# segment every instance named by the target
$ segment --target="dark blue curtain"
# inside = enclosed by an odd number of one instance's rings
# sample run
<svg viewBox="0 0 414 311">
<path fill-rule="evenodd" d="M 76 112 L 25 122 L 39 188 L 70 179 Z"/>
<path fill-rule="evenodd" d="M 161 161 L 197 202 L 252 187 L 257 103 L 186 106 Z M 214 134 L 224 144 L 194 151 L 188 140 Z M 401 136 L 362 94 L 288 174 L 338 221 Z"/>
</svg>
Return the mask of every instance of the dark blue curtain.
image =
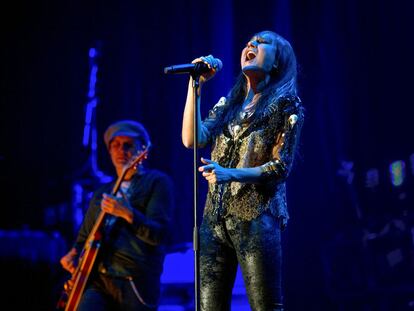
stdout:
<svg viewBox="0 0 414 311">
<path fill-rule="evenodd" d="M 71 209 L 72 186 L 78 177 L 77 173 L 87 160 L 89 151 L 81 146 L 89 80 L 88 48 L 99 45 L 96 122 L 98 133 L 98 165 L 107 174 L 113 173 L 101 137 L 108 124 L 123 117 L 139 120 L 148 128 L 154 145 L 147 165 L 168 172 L 175 182 L 176 203 L 174 243 L 192 241 L 193 198 L 192 152 L 181 145 L 181 121 L 188 81 L 187 75 L 167 76 L 162 73 L 165 66 L 189 62 L 198 56 L 212 54 L 223 61 L 223 70 L 202 89 L 202 115 L 220 98 L 227 93 L 239 71 L 239 53 L 252 34 L 263 29 L 275 30 L 290 40 L 297 54 L 300 71 L 299 80 L 300 95 L 306 108 L 306 118 L 298 157 L 288 185 L 290 224 L 284 235 L 285 296 L 290 310 L 331 310 L 352 307 L 351 298 L 369 292 L 371 288 L 379 289 L 376 271 L 366 272 L 371 263 L 387 257 L 393 249 L 389 248 L 372 257 L 372 250 L 365 245 L 367 233 L 378 232 L 399 215 L 411 215 L 413 211 L 413 169 L 409 157 L 414 151 L 412 93 L 412 74 L 414 67 L 414 2 L 410 0 L 390 1 L 325 0 L 223 1 L 49 1 L 18 3 L 2 11 L 1 28 L 3 41 L 0 56 L 2 61 L 0 87 L 2 143 L 0 149 L 2 212 L 0 229 L 58 230 L 68 223 L 46 221 L 49 208 Z M 399 188 L 391 186 L 388 165 L 397 159 L 406 163 L 406 182 Z M 380 183 L 375 189 L 366 187 L 366 171 L 377 168 Z M 200 179 L 200 213 L 207 184 Z M 200 155 L 208 156 L 208 150 L 202 150 Z M 391 283 L 383 282 L 382 289 Z"/>
</svg>

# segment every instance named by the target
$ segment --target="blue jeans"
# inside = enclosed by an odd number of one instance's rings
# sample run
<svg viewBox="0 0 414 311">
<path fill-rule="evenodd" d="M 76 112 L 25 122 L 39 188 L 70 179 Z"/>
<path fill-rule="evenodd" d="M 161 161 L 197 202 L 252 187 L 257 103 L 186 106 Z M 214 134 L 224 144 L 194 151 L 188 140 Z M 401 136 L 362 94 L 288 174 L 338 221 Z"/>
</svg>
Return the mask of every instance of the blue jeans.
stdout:
<svg viewBox="0 0 414 311">
<path fill-rule="evenodd" d="M 98 274 L 91 276 L 91 279 L 84 292 L 79 305 L 78 311 L 129 311 L 156 311 L 156 305 L 145 300 L 135 283 L 132 279 L 122 278 L 115 278 L 98 273 Z M 148 284 L 144 284 L 145 287 Z"/>
<path fill-rule="evenodd" d="M 283 310 L 281 286 L 281 234 L 278 220 L 268 212 L 264 213 L 252 221 L 243 221 L 232 216 L 222 219 L 218 222 L 204 217 L 200 230 L 200 302 L 202 311 L 225 311 L 230 310 L 231 305 L 232 289 L 234 284 L 238 263 L 240 266 L 250 306 L 253 311 L 264 311 Z"/>
</svg>

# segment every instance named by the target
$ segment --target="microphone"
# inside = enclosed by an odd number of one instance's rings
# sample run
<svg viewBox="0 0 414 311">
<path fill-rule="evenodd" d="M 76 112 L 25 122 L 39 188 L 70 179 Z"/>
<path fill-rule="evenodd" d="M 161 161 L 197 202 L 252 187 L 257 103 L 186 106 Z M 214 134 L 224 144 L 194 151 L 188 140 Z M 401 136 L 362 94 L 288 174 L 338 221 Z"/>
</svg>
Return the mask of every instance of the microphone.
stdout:
<svg viewBox="0 0 414 311">
<path fill-rule="evenodd" d="M 223 65 L 220 59 L 214 57 L 213 62 L 213 68 L 210 68 L 206 63 L 202 62 L 193 63 L 176 65 L 171 66 L 167 67 L 164 68 L 164 73 L 167 74 L 182 74 L 187 73 L 200 75 L 204 73 L 208 72 L 213 69 L 217 71 L 221 70 Z"/>
</svg>

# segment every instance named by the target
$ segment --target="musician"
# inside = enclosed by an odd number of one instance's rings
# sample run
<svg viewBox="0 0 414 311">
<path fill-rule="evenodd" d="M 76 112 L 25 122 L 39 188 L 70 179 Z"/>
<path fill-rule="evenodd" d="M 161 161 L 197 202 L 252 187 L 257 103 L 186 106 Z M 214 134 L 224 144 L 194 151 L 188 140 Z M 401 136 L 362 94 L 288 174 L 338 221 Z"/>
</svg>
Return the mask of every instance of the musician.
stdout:
<svg viewBox="0 0 414 311">
<path fill-rule="evenodd" d="M 257 311 L 280 311 L 284 309 L 282 296 L 282 246 L 281 233 L 285 228 L 289 219 L 286 198 L 286 181 L 293 165 L 304 116 L 304 108 L 297 94 L 297 75 L 296 56 L 290 43 L 276 32 L 264 30 L 255 34 L 248 40 L 241 53 L 241 70 L 238 78 L 229 93 L 212 108 L 204 122 L 198 114 L 198 147 L 211 146 L 211 159 L 201 158 L 203 165 L 198 168 L 209 185 L 200 232 L 200 303 L 202 311 L 219 311 L 230 310 L 232 293 L 237 267 L 241 268 L 248 298 L 251 309 Z M 193 77 L 190 77 L 188 92 L 183 118 L 182 135 L 183 144 L 189 148 L 194 147 L 194 108 Z M 215 75 L 219 67 L 217 59 L 210 55 L 195 59 L 193 63 L 204 62 L 211 70 L 200 75 L 200 87 Z"/>
<path fill-rule="evenodd" d="M 114 186 L 114 182 L 105 185 L 94 193 L 79 232 L 74 246 L 60 261 L 63 268 L 72 273 L 76 273 L 75 269 L 79 256 L 100 212 L 106 212 L 104 238 L 85 289 L 79 304 L 78 311 L 91 310 L 156 310 L 160 294 L 160 281 L 165 253 L 166 237 L 168 233 L 173 205 L 172 183 L 169 177 L 160 171 L 146 169 L 143 163 L 128 170 L 116 196 L 111 195 Z M 104 133 L 104 140 L 117 174 L 119 178 L 132 157 L 150 145 L 150 138 L 145 128 L 140 123 L 130 120 L 123 120 L 110 125 Z"/>
</svg>

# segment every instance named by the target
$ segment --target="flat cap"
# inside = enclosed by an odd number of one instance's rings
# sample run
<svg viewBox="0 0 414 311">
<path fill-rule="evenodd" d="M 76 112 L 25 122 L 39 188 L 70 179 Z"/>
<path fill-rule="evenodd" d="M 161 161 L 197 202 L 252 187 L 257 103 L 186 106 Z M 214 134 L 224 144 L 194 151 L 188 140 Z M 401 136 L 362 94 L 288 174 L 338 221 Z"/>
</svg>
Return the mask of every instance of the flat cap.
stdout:
<svg viewBox="0 0 414 311">
<path fill-rule="evenodd" d="M 122 120 L 116 122 L 109 125 L 104 134 L 104 140 L 107 148 L 109 148 L 109 145 L 113 138 L 117 136 L 125 136 L 132 137 L 138 139 L 148 148 L 150 144 L 150 139 L 148 133 L 142 124 L 136 121 L 130 120 Z"/>
</svg>

